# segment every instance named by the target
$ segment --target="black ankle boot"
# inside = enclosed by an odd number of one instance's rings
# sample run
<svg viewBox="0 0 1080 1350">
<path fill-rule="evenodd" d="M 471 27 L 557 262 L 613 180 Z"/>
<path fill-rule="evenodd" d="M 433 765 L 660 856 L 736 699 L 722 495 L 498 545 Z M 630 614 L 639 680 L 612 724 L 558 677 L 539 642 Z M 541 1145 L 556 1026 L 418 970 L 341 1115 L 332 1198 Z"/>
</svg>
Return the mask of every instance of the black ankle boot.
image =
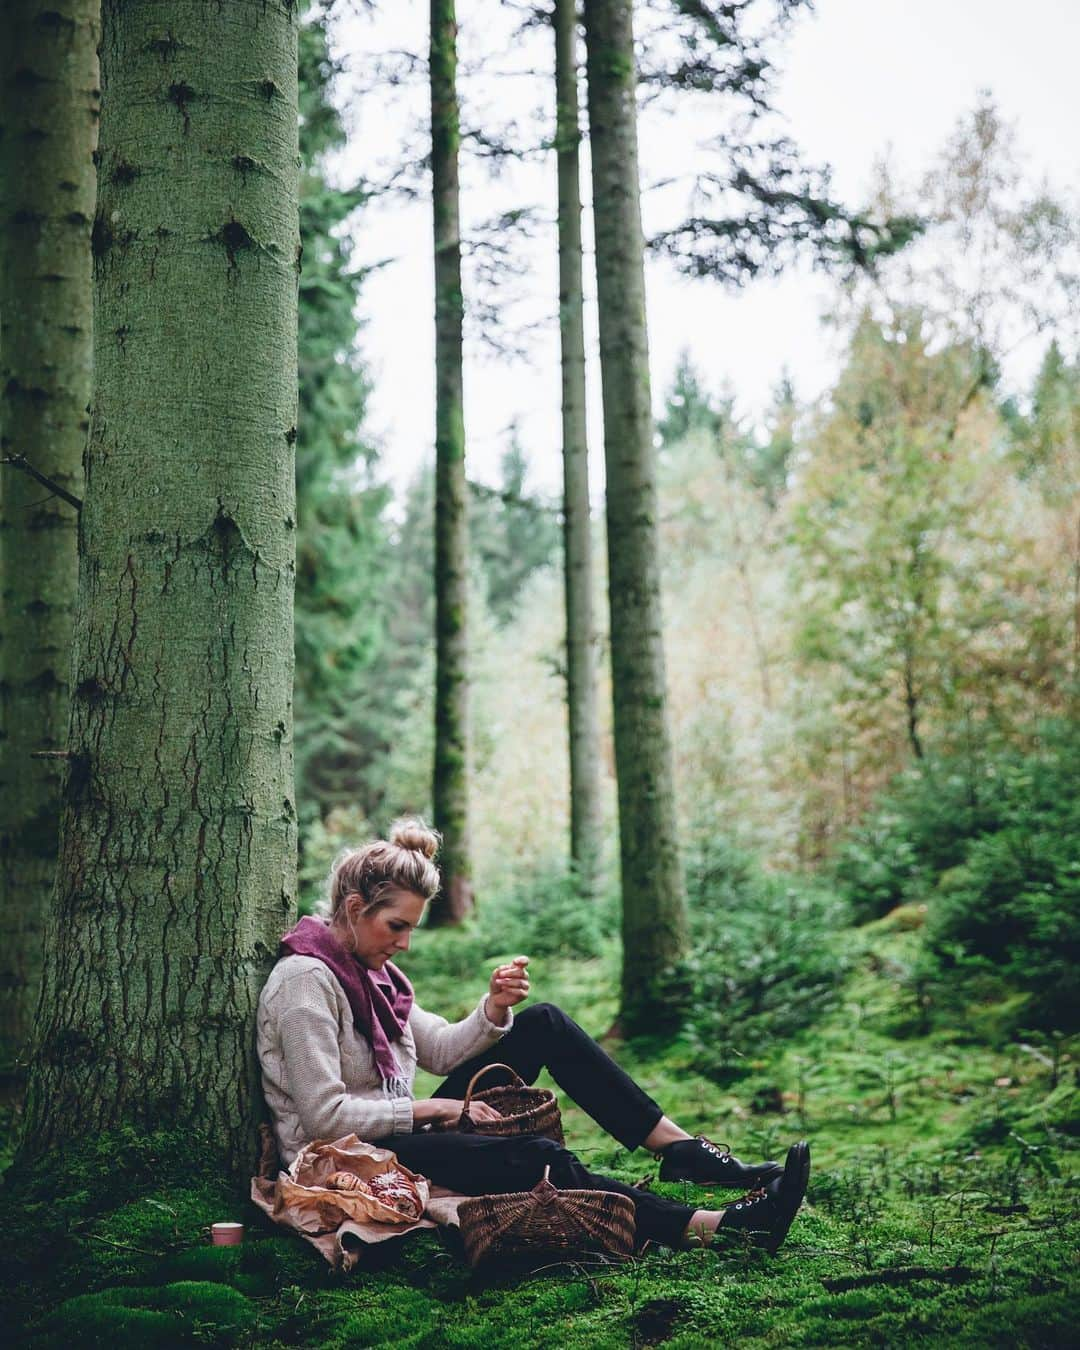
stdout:
<svg viewBox="0 0 1080 1350">
<path fill-rule="evenodd" d="M 810 1169 L 810 1152 L 807 1142 L 800 1142 L 791 1147 L 781 1176 L 762 1187 L 750 1191 L 742 1200 L 723 1207 L 724 1216 L 716 1230 L 713 1241 L 748 1240 L 770 1252 L 775 1252 L 784 1240 L 805 1195 Z"/>
<path fill-rule="evenodd" d="M 662 1181 L 683 1180 L 715 1185 L 732 1189 L 750 1189 L 764 1185 L 781 1175 L 783 1168 L 778 1162 L 771 1161 L 755 1164 L 744 1163 L 732 1156 L 728 1149 L 719 1147 L 701 1135 L 692 1139 L 675 1141 L 660 1152 L 661 1166 L 659 1176 Z"/>
</svg>

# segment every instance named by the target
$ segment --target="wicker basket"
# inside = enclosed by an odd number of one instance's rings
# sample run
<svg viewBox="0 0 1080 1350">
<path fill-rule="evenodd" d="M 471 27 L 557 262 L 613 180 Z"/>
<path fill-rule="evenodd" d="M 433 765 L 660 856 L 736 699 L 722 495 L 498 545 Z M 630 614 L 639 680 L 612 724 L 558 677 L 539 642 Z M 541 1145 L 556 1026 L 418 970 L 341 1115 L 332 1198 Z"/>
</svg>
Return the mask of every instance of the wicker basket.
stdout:
<svg viewBox="0 0 1080 1350">
<path fill-rule="evenodd" d="M 461 1117 L 453 1128 L 463 1131 L 501 1137 L 543 1136 L 552 1139 L 561 1146 L 565 1143 L 559 1108 L 554 1093 L 549 1090 L 527 1086 L 511 1067 L 504 1064 L 490 1064 L 474 1074 L 466 1090 Z M 474 1086 L 483 1075 L 496 1068 L 505 1070 L 514 1080 L 512 1084 L 474 1092 Z M 489 1121 L 474 1121 L 468 1112 L 473 1099 L 487 1103 L 501 1114 L 498 1119 Z"/>
<path fill-rule="evenodd" d="M 542 1254 L 565 1258 L 601 1255 L 612 1260 L 624 1260 L 633 1254 L 635 1233 L 635 1208 L 630 1198 L 616 1193 L 597 1190 L 560 1190 L 549 1179 L 550 1168 L 546 1166 L 543 1177 L 531 1191 L 475 1197 L 461 1202 L 457 1212 L 468 1264 L 474 1267 L 499 1260 L 510 1262 Z"/>
</svg>

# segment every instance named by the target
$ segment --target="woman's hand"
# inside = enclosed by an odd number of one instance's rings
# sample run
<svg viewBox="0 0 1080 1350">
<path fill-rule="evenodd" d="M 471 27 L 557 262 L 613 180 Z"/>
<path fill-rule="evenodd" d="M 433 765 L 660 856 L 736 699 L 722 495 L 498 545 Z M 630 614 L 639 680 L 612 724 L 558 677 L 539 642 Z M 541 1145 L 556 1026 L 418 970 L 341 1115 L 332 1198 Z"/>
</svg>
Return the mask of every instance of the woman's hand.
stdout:
<svg viewBox="0 0 1080 1350">
<path fill-rule="evenodd" d="M 414 1124 L 432 1123 L 454 1125 L 458 1123 L 464 1108 L 464 1102 L 459 1099 L 432 1098 L 413 1101 L 413 1116 Z M 475 1121 L 488 1121 L 500 1118 L 502 1114 L 485 1102 L 474 1099 L 470 1102 L 469 1111 L 470 1117 Z"/>
<path fill-rule="evenodd" d="M 528 997 L 530 987 L 527 968 L 529 960 L 528 956 L 516 956 L 510 964 L 498 967 L 492 973 L 485 1009 L 488 1019 L 496 1025 L 504 1025 L 507 1019 L 507 1010 Z"/>
</svg>

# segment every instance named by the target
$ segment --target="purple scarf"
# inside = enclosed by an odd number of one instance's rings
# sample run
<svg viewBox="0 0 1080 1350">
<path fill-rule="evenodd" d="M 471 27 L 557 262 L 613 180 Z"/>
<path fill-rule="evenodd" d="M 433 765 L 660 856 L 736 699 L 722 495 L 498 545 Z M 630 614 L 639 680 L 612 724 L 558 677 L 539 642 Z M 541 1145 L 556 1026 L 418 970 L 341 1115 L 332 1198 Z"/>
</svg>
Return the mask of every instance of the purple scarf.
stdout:
<svg viewBox="0 0 1080 1350">
<path fill-rule="evenodd" d="M 379 972 L 369 969 L 340 942 L 326 922 L 308 915 L 302 918 L 281 940 L 282 955 L 298 954 L 316 957 L 330 969 L 344 989 L 352 1012 L 354 1027 L 371 1045 L 385 1094 L 392 1097 L 409 1095 L 409 1086 L 402 1073 L 391 1043 L 401 1038 L 414 1002 L 413 987 L 405 975 L 388 961 Z"/>
</svg>

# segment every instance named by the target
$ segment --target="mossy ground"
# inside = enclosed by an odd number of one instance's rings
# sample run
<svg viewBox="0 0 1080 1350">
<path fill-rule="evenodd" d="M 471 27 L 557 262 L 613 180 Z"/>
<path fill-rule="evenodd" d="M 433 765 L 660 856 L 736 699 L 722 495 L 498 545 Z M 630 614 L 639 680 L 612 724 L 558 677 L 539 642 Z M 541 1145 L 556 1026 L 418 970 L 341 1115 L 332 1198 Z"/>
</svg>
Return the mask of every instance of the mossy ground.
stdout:
<svg viewBox="0 0 1080 1350">
<path fill-rule="evenodd" d="M 952 1027 L 920 1034 L 903 977 L 920 935 L 902 916 L 838 936 L 854 960 L 842 1001 L 826 1019 L 722 1089 L 693 1071 L 693 1048 L 682 1044 L 618 1048 L 621 1059 L 678 1120 L 748 1155 L 779 1155 L 799 1135 L 812 1140 L 814 1167 L 807 1205 L 775 1258 L 750 1249 L 649 1254 L 625 1267 L 569 1266 L 511 1280 L 477 1279 L 435 1234 L 423 1234 L 373 1250 L 354 1273 L 340 1278 L 305 1243 L 271 1231 L 241 1193 L 174 1137 L 121 1134 L 72 1151 L 48 1176 L 9 1177 L 5 1187 L 7 1321 L 32 1346 L 281 1345 L 596 1349 L 664 1344 L 678 1350 L 736 1342 L 765 1346 L 1063 1346 L 1075 1344 L 1079 1305 L 1076 1058 L 1065 1057 L 1053 1086 L 1050 1065 L 1030 1048 L 990 1041 L 994 1009 L 973 1008 Z M 612 964 L 551 959 L 533 963 L 536 995 L 560 1002 L 593 1033 L 602 1033 L 614 1017 Z M 423 938 L 411 968 L 427 1007 L 465 1012 L 479 990 L 461 979 L 478 954 L 465 934 Z M 595 1167 L 635 1180 L 656 1170 L 649 1156 L 622 1151 L 574 1107 L 563 1112 L 569 1141 Z M 240 1249 L 209 1248 L 207 1225 L 223 1216 L 244 1219 L 250 1228 Z M 680 1185 L 657 1188 L 708 1205 L 710 1192 Z"/>
</svg>

